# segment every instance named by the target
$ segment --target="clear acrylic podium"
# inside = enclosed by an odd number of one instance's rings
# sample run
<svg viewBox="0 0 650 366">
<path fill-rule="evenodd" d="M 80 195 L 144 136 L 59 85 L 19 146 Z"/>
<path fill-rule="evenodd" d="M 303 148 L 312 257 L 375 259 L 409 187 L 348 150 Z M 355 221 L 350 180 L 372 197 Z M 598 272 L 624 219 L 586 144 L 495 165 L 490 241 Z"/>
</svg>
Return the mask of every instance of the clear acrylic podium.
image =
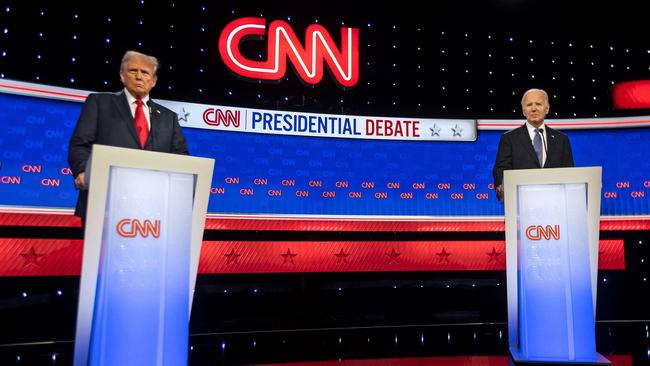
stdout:
<svg viewBox="0 0 650 366">
<path fill-rule="evenodd" d="M 505 202 L 509 349 L 515 363 L 543 363 L 609 364 L 609 361 L 596 352 L 595 323 L 601 180 L 601 168 L 597 167 L 513 170 L 504 171 L 504 194 Z"/>
<path fill-rule="evenodd" d="M 187 365 L 188 350 L 189 320 L 214 162 L 212 159 L 95 145 L 87 172 L 91 175 L 85 231 L 81 279 L 75 341 L 74 366 L 94 365 Z"/>
</svg>

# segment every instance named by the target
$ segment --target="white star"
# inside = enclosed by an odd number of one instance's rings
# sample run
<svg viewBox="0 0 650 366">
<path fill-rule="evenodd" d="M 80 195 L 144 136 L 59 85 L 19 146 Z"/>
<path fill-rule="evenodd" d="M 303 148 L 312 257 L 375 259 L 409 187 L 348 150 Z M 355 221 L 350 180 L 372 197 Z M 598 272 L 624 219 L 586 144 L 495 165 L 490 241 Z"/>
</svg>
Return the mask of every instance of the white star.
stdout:
<svg viewBox="0 0 650 366">
<path fill-rule="evenodd" d="M 188 118 L 190 114 L 188 111 L 187 113 L 183 107 L 182 109 L 182 113 L 179 113 L 179 122 L 184 121 L 187 123 L 188 122 Z"/>
</svg>

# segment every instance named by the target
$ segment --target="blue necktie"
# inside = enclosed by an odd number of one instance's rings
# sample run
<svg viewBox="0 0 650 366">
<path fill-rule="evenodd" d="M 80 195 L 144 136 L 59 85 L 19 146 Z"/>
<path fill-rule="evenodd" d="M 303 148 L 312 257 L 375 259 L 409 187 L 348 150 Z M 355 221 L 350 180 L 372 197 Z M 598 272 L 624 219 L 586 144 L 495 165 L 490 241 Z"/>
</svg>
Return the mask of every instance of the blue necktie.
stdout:
<svg viewBox="0 0 650 366">
<path fill-rule="evenodd" d="M 540 129 L 536 127 L 535 131 L 535 135 L 533 141 L 533 146 L 537 156 L 539 163 L 540 167 L 543 167 L 543 150 L 542 137 L 540 133 Z"/>
</svg>

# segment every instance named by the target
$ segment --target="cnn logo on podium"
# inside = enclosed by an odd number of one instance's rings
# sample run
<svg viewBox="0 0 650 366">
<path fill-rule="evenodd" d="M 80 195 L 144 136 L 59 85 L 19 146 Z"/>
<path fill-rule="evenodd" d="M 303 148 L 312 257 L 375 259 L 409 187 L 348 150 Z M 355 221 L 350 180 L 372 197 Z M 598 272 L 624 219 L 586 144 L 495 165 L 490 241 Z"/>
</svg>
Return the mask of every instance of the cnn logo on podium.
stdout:
<svg viewBox="0 0 650 366">
<path fill-rule="evenodd" d="M 540 225 L 531 225 L 526 228 L 525 233 L 526 237 L 530 240 L 538 241 L 542 239 L 549 240 L 553 239 L 556 240 L 560 240 L 560 225 L 548 225 L 544 226 Z"/>
<path fill-rule="evenodd" d="M 118 222 L 116 229 L 118 235 L 127 238 L 133 238 L 137 236 L 145 238 L 150 237 L 159 238 L 160 234 L 161 223 L 160 220 L 153 220 L 146 219 L 142 221 L 135 219 L 123 219 Z"/>
</svg>

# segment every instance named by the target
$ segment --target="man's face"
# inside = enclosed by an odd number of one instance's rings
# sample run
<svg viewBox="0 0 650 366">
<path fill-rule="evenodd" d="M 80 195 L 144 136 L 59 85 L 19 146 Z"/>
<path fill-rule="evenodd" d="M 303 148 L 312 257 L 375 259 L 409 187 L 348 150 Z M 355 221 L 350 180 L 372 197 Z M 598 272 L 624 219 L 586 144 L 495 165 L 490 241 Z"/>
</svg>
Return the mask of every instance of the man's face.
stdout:
<svg viewBox="0 0 650 366">
<path fill-rule="evenodd" d="M 150 90 L 155 86 L 157 79 L 152 66 L 145 61 L 136 58 L 126 62 L 123 69 L 120 73 L 120 79 L 128 91 L 137 98 L 142 98 L 149 94 Z"/>
<path fill-rule="evenodd" d="M 527 94 L 524 99 L 522 107 L 523 113 L 529 123 L 536 127 L 540 127 L 549 111 L 549 105 L 543 93 L 538 91 L 534 91 Z"/>
</svg>

